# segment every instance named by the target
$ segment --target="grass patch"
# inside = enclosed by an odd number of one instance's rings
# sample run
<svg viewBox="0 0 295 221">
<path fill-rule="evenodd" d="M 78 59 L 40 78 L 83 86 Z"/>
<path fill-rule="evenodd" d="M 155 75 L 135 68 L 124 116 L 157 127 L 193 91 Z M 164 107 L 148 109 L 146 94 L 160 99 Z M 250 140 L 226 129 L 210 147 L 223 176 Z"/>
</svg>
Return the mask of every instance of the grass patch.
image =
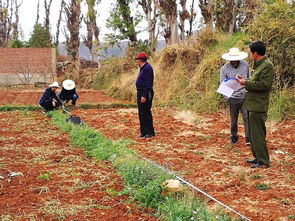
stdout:
<svg viewBox="0 0 295 221">
<path fill-rule="evenodd" d="M 32 105 L 21 106 L 17 105 L 2 105 L 4 106 L 0 106 L 0 111 L 14 111 L 18 110 L 27 111 L 32 111 L 41 110 L 42 108 L 40 106 Z"/>
<path fill-rule="evenodd" d="M 88 103 L 84 103 L 76 106 L 79 108 L 84 109 L 101 109 L 120 108 L 133 108 L 137 107 L 137 104 L 131 103 L 100 103 L 92 104 Z M 17 110 L 26 111 L 31 111 L 42 110 L 42 107 L 41 107 L 37 105 L 3 105 L 1 106 L 0 107 L 0 112 L 17 111 Z M 24 112 L 25 115 L 27 115 L 30 113 Z"/>
<path fill-rule="evenodd" d="M 271 188 L 266 184 L 262 184 L 260 183 L 256 185 L 255 188 L 259 190 L 267 190 Z"/>
<path fill-rule="evenodd" d="M 207 210 L 204 204 L 191 193 L 188 189 L 184 189 L 181 193 L 172 193 L 164 194 L 166 189 L 163 183 L 166 179 L 171 178 L 171 175 L 168 175 L 158 168 L 147 162 L 140 159 L 134 152 L 127 147 L 130 141 L 126 140 L 114 141 L 106 138 L 101 134 L 89 127 L 71 124 L 66 122 L 66 116 L 60 111 L 57 111 L 50 113 L 53 122 L 62 130 L 69 133 L 71 141 L 75 145 L 85 149 L 88 155 L 100 160 L 105 160 L 110 162 L 117 170 L 119 174 L 124 178 L 125 188 L 121 193 L 116 193 L 111 190 L 107 190 L 111 195 L 116 194 L 128 194 L 142 206 L 154 209 L 157 216 L 164 220 L 228 220 L 232 220 L 232 218 L 223 214 L 222 212 L 214 213 Z"/>
<path fill-rule="evenodd" d="M 37 178 L 45 181 L 49 181 L 50 179 L 50 174 L 46 173 L 42 174 L 40 174 Z"/>
<path fill-rule="evenodd" d="M 255 174 L 250 177 L 253 179 L 260 179 L 262 176 L 258 174 Z"/>
</svg>

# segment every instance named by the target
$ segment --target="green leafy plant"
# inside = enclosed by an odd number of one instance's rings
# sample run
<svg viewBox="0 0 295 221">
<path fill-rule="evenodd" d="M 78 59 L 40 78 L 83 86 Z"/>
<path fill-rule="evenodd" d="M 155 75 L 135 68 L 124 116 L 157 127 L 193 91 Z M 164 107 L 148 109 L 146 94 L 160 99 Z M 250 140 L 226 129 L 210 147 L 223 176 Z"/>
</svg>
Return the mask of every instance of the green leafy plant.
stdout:
<svg viewBox="0 0 295 221">
<path fill-rule="evenodd" d="M 49 175 L 51 174 L 45 173 L 41 174 L 38 176 L 38 180 L 39 179 L 46 181 L 49 181 L 51 176 Z"/>
<path fill-rule="evenodd" d="M 271 188 L 266 184 L 262 184 L 260 183 L 256 185 L 255 188 L 259 190 L 267 190 Z"/>
</svg>

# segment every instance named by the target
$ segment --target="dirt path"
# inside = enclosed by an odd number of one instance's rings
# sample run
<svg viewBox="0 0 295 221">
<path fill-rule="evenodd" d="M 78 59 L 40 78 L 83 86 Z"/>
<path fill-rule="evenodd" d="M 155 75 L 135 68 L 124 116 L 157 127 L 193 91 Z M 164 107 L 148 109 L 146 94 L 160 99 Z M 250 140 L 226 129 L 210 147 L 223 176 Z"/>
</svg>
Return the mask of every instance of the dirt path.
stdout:
<svg viewBox="0 0 295 221">
<path fill-rule="evenodd" d="M 10 104 L 25 105 L 38 105 L 38 102 L 41 96 L 42 96 L 43 90 L 24 90 L 18 89 L 10 90 L 0 89 L 0 105 Z M 80 90 L 78 91 L 79 97 L 78 103 L 105 103 L 118 102 L 118 100 L 112 98 L 104 94 L 103 92 L 95 90 Z M 119 101 L 122 102 L 124 101 Z"/>
<path fill-rule="evenodd" d="M 127 138 L 136 141 L 130 146 L 135 149 L 142 155 L 149 158 L 178 172 L 194 184 L 211 194 L 218 199 L 256 221 L 286 220 L 289 215 L 295 216 L 295 157 L 295 140 L 294 121 L 281 123 L 277 125 L 268 124 L 268 137 L 271 162 L 271 169 L 252 169 L 245 163 L 245 159 L 252 158 L 249 148 L 245 146 L 244 138 L 233 148 L 229 144 L 228 117 L 225 113 L 204 114 L 193 117 L 190 113 L 181 113 L 168 109 L 154 109 L 154 118 L 157 135 L 154 139 L 134 139 L 138 134 L 137 109 L 109 109 L 107 110 L 76 110 L 75 114 L 79 115 L 84 121 L 109 137 L 114 139 Z M 196 126 L 188 124 L 194 122 Z"/>
<path fill-rule="evenodd" d="M 121 221 L 130 220 L 154 220 L 150 216 L 142 212 L 136 207 L 127 203 L 128 198 L 124 196 L 119 196 L 113 193 L 123 190 L 122 180 L 108 164 L 96 161 L 85 156 L 82 150 L 74 147 L 70 144 L 67 134 L 61 133 L 56 133 L 59 129 L 51 125 L 50 120 L 45 118 L 40 112 L 0 112 L 0 220 L 91 220 L 110 221 L 117 220 Z M 9 177 L 10 172 L 18 172 L 17 176 Z"/>
</svg>

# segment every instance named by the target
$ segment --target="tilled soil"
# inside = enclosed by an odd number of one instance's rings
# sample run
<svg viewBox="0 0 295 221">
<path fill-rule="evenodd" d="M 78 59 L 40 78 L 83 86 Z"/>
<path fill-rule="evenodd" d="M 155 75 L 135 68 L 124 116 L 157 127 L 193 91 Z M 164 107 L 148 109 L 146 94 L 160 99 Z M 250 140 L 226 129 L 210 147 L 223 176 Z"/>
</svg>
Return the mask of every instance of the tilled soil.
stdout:
<svg viewBox="0 0 295 221">
<path fill-rule="evenodd" d="M 14 112 L 0 112 L 0 220 L 91 220 L 110 221 L 117 220 L 121 221 L 130 220 L 155 220 L 152 217 L 139 210 L 139 208 L 127 202 L 128 198 L 125 196 L 119 196 L 116 192 L 123 190 L 123 181 L 107 163 L 98 161 L 87 157 L 82 150 L 71 145 L 67 135 L 51 124 L 50 119 L 45 118 L 43 114 L 39 112 L 24 112 L 16 111 Z M 11 172 L 18 172 L 12 177 L 9 176 Z"/>
<path fill-rule="evenodd" d="M 38 102 L 41 97 L 43 93 L 43 90 L 26 90 L 16 89 L 12 90 L 0 89 L 0 105 L 12 104 L 19 105 L 38 105 Z M 108 103 L 118 101 L 104 94 L 103 92 L 95 90 L 78 90 L 79 97 L 78 102 L 79 103 Z"/>
<path fill-rule="evenodd" d="M 229 115 L 225 113 L 201 114 L 192 118 L 192 114 L 168 109 L 154 109 L 154 123 L 156 131 L 156 137 L 151 139 L 143 139 L 135 138 L 139 135 L 137 109 L 109 109 L 107 110 L 75 110 L 75 114 L 80 116 L 85 122 L 112 139 L 119 139 L 124 138 L 134 140 L 134 142 L 130 147 L 138 151 L 142 156 L 146 157 L 179 173 L 193 184 L 255 221 L 287 220 L 289 216 L 295 216 L 295 164 L 294 160 L 295 148 L 295 138 L 294 121 L 285 121 L 277 124 L 271 123 L 267 124 L 268 138 L 268 144 L 271 160 L 271 168 L 250 169 L 245 159 L 252 159 L 250 148 L 245 145 L 244 137 L 240 137 L 238 145 L 231 146 L 229 140 Z M 243 134 L 242 126 L 240 126 L 240 134 Z"/>
</svg>

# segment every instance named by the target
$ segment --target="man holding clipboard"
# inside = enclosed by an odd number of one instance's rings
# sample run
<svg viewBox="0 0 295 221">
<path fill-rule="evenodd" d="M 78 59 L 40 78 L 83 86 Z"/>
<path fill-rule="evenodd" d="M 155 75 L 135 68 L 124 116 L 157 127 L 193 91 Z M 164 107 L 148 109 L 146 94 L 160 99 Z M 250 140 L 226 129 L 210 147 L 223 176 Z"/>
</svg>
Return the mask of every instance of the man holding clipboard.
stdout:
<svg viewBox="0 0 295 221">
<path fill-rule="evenodd" d="M 248 126 L 248 117 L 247 110 L 241 108 L 245 97 L 246 91 L 244 87 L 240 85 L 236 78 L 237 75 L 239 75 L 246 79 L 249 77 L 249 67 L 247 62 L 243 60 L 249 55 L 245 52 L 241 52 L 238 48 L 231 48 L 228 53 L 223 54 L 222 58 L 228 61 L 221 69 L 220 74 L 220 80 L 221 84 L 218 90 L 219 93 L 223 94 L 228 103 L 230 111 L 230 116 L 231 138 L 231 144 L 235 145 L 238 141 L 238 120 L 239 112 L 243 113 L 242 114 L 244 124 L 246 145 L 250 145 L 249 131 Z"/>
</svg>

